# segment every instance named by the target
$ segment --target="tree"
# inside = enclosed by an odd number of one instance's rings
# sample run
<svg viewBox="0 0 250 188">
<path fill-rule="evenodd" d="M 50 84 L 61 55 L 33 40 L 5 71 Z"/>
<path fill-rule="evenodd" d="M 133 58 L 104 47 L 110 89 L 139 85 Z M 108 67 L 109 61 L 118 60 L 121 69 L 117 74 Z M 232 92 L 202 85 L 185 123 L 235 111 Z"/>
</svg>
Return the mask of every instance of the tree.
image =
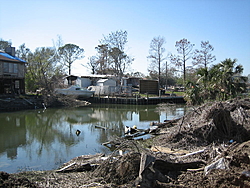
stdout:
<svg viewBox="0 0 250 188">
<path fill-rule="evenodd" d="M 128 56 L 125 52 L 125 48 L 128 41 L 127 38 L 127 31 L 125 31 L 119 30 L 121 31 L 111 32 L 108 36 L 104 36 L 104 39 L 100 40 L 101 45 L 98 45 L 97 49 L 99 53 L 100 53 L 98 62 L 100 62 L 101 66 L 100 65 L 101 72 L 112 73 L 118 76 L 118 80 L 123 76 L 125 71 L 129 67 L 133 60 L 132 58 Z"/>
<path fill-rule="evenodd" d="M 98 57 L 97 62 L 99 65 L 99 70 L 95 71 L 100 74 L 105 74 L 105 73 L 109 66 L 108 59 L 109 50 L 108 49 L 108 45 L 106 44 L 100 44 L 102 45 L 98 45 L 98 46 L 94 48 L 96 49 L 98 53 Z"/>
<path fill-rule="evenodd" d="M 141 72 L 136 71 L 138 72 L 132 72 L 131 70 L 131 72 L 126 74 L 126 76 L 128 76 L 140 78 L 144 78 L 146 76 Z"/>
<path fill-rule="evenodd" d="M 234 59 L 233 60 L 229 58 L 230 59 L 226 59 L 220 63 L 212 67 L 210 71 L 213 72 L 214 76 L 212 78 L 212 82 L 216 88 L 213 89 L 217 89 L 221 96 L 221 98 L 225 100 L 229 98 L 233 98 L 237 96 L 239 93 L 243 92 L 246 88 L 245 82 L 247 81 L 246 77 L 241 76 L 243 69 L 242 65 L 237 65 L 237 61 L 238 60 Z"/>
<path fill-rule="evenodd" d="M 97 57 L 96 56 L 92 56 L 88 58 L 87 66 L 84 66 L 91 70 L 91 74 L 93 74 L 94 75 L 97 71 L 99 67 L 99 65 L 97 61 Z"/>
<path fill-rule="evenodd" d="M 0 50 L 6 51 L 5 50 L 6 48 L 12 45 L 13 44 L 9 41 L 5 41 L 2 39 L 0 39 Z"/>
<path fill-rule="evenodd" d="M 73 63 L 75 61 L 83 58 L 84 49 L 74 44 L 67 44 L 58 48 L 60 58 L 61 58 L 65 65 L 68 69 L 69 71 L 69 75 L 71 75 L 71 66 Z"/>
<path fill-rule="evenodd" d="M 199 104 L 204 102 L 208 100 L 226 100 L 230 98 L 235 98 L 241 93 L 245 91 L 246 85 L 247 77 L 240 76 L 243 71 L 242 65 L 236 65 L 237 60 L 226 59 L 220 63 L 213 66 L 209 70 L 207 67 L 198 69 L 197 73 L 198 79 L 196 82 L 189 82 L 186 87 L 186 94 L 185 96 L 188 103 L 195 104 Z"/>
<path fill-rule="evenodd" d="M 29 53 L 27 57 L 28 62 L 26 66 L 26 86 L 28 91 L 34 91 L 39 88 L 43 88 L 47 90 L 48 91 L 52 91 L 54 82 L 51 80 L 57 76 L 62 76 L 64 73 L 62 67 L 57 63 L 56 56 L 56 52 L 54 48 L 44 47 L 41 48 L 36 48 L 35 52 L 34 53 L 30 52 Z"/>
<path fill-rule="evenodd" d="M 149 70 L 151 72 L 157 71 L 156 70 L 157 68 L 158 75 L 158 79 L 160 86 L 162 85 L 161 78 L 161 66 L 163 62 L 165 59 L 164 55 L 163 55 L 165 51 L 164 45 L 166 42 L 164 37 L 158 36 L 153 38 L 150 44 L 149 54 L 151 54 L 146 58 L 148 58 L 152 61 L 151 62 Z"/>
<path fill-rule="evenodd" d="M 183 80 L 185 83 L 186 79 L 186 67 L 187 61 L 191 58 L 192 54 L 192 51 L 194 44 L 192 44 L 186 39 L 184 38 L 179 41 L 177 41 L 175 46 L 177 49 L 178 54 L 181 54 L 179 55 L 171 55 L 170 58 L 171 62 L 175 64 L 176 66 L 181 67 L 182 67 L 183 75 Z"/>
<path fill-rule="evenodd" d="M 207 68 L 208 65 L 216 60 L 216 57 L 210 53 L 214 50 L 214 49 L 212 45 L 208 43 L 210 42 L 208 41 L 201 41 L 201 50 L 196 49 L 194 53 L 193 60 L 193 64 L 194 66 L 197 65 L 201 66 L 205 68 Z"/>
<path fill-rule="evenodd" d="M 100 40 L 100 43 L 103 44 L 107 44 L 109 48 L 110 49 L 115 47 L 121 50 L 122 51 L 126 50 L 125 49 L 125 46 L 127 43 L 128 42 L 127 37 L 128 34 L 127 31 L 126 31 L 118 30 L 120 31 L 112 32 L 107 36 L 104 36 L 104 39 Z"/>
<path fill-rule="evenodd" d="M 111 64 L 115 74 L 118 75 L 122 76 L 125 70 L 126 66 L 125 61 L 122 60 L 126 60 L 127 56 L 125 53 L 118 48 L 117 47 L 113 47 L 115 48 L 110 49 L 109 54 L 112 59 L 112 62 L 114 63 Z M 127 63 L 129 62 L 127 61 L 126 61 Z"/>
<path fill-rule="evenodd" d="M 24 43 L 18 47 L 20 48 L 16 50 L 16 56 L 26 61 L 28 60 L 28 54 L 30 53 L 30 49 L 25 46 L 25 43 Z"/>
</svg>

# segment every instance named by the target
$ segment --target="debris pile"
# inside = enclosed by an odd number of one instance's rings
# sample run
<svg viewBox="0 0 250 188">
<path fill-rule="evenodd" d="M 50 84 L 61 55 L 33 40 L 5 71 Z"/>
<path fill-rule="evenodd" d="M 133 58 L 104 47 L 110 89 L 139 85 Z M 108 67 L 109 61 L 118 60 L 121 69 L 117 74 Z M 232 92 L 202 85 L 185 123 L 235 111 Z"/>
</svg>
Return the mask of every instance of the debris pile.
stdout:
<svg viewBox="0 0 250 188">
<path fill-rule="evenodd" d="M 246 141 L 250 139 L 250 99 L 245 99 L 237 100 L 222 102 L 208 103 L 202 106 L 195 108 L 179 120 L 176 126 L 169 128 L 161 129 L 162 134 L 155 140 L 161 143 L 165 146 L 168 145 L 175 148 L 179 148 L 192 149 L 196 147 L 206 146 L 212 143 L 217 143 L 242 142 Z"/>
</svg>

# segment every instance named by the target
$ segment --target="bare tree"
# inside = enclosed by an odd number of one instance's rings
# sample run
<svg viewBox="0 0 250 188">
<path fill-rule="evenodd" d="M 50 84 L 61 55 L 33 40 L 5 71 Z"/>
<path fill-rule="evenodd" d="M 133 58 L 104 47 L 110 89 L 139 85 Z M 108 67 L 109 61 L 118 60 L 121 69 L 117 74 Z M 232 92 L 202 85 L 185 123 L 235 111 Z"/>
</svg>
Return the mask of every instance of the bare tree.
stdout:
<svg viewBox="0 0 250 188">
<path fill-rule="evenodd" d="M 91 74 L 94 74 L 92 75 L 96 74 L 96 73 L 99 68 L 99 64 L 97 60 L 97 57 L 96 56 L 92 56 L 88 58 L 88 61 L 86 67 L 84 64 L 83 66 L 91 70 Z"/>
<path fill-rule="evenodd" d="M 97 73 L 102 74 L 104 74 L 109 67 L 109 63 L 108 54 L 109 54 L 108 45 L 106 44 L 101 44 L 94 48 L 96 49 L 98 53 L 97 62 L 99 65 L 99 70 L 98 68 Z"/>
<path fill-rule="evenodd" d="M 161 86 L 160 80 L 161 82 L 161 70 L 163 61 L 167 58 L 164 57 L 164 54 L 165 50 L 164 45 L 166 42 L 164 37 L 158 36 L 153 38 L 150 44 L 149 55 L 147 58 L 149 58 L 151 62 L 150 66 L 148 70 L 148 71 L 152 73 L 157 71 L 158 73 L 158 79 Z"/>
<path fill-rule="evenodd" d="M 182 67 L 183 73 L 183 77 L 184 83 L 186 80 L 186 66 L 187 62 L 192 56 L 192 51 L 194 44 L 192 44 L 186 39 L 184 38 L 179 41 L 177 41 L 175 46 L 177 49 L 178 54 L 181 54 L 179 55 L 173 55 L 173 53 L 170 57 L 171 62 L 177 66 L 180 67 Z"/>
<path fill-rule="evenodd" d="M 110 72 L 115 73 L 118 77 L 118 79 L 124 74 L 125 70 L 129 67 L 133 60 L 133 59 L 128 56 L 125 52 L 125 47 L 127 42 L 127 31 L 125 31 L 119 30 L 121 31 L 111 32 L 108 36 L 104 36 L 104 39 L 100 40 L 101 45 L 98 46 L 99 53 L 101 52 L 99 61 L 106 64 L 104 64 L 99 68 L 106 68 L 105 72 Z M 107 64 L 106 66 L 104 65 Z"/>
<path fill-rule="evenodd" d="M 127 31 L 125 31 L 119 30 L 121 31 L 111 32 L 108 36 L 104 36 L 104 39 L 100 40 L 101 44 L 106 44 L 110 47 L 108 48 L 113 48 L 115 47 L 121 50 L 122 51 L 126 50 L 125 49 L 125 46 L 127 43 L 128 42 L 127 37 Z"/>
<path fill-rule="evenodd" d="M 207 68 L 208 64 L 209 64 L 216 60 L 216 57 L 210 53 L 214 50 L 214 49 L 212 45 L 208 43 L 210 42 L 208 41 L 201 41 L 201 50 L 196 49 L 194 53 L 193 59 L 193 63 L 194 67 L 196 65 L 204 67 L 202 68 Z"/>
</svg>

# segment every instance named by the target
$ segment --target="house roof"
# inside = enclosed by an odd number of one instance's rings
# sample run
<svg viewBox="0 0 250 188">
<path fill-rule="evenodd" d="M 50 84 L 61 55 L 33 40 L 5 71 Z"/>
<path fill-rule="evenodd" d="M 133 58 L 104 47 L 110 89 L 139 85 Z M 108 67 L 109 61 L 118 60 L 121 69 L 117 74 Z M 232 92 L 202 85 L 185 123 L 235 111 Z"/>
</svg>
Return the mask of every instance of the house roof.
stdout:
<svg viewBox="0 0 250 188">
<path fill-rule="evenodd" d="M 110 80 L 108 79 L 101 79 L 96 82 L 100 83 L 103 82 Z"/>
<path fill-rule="evenodd" d="M 0 52 L 0 60 L 5 61 L 18 62 L 22 63 L 26 63 L 27 62 L 17 57 L 9 55 L 9 54 L 4 52 Z"/>
</svg>

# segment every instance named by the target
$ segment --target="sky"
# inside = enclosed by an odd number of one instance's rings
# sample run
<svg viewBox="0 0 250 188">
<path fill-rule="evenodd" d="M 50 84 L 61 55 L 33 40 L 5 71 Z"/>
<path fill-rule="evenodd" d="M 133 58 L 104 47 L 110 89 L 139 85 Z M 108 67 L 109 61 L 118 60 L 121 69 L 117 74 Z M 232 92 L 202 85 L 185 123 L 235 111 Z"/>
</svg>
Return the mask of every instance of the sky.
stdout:
<svg viewBox="0 0 250 188">
<path fill-rule="evenodd" d="M 112 32 L 120 30 L 128 32 L 128 41 L 125 52 L 135 59 L 128 72 L 141 72 L 147 75 L 150 62 L 147 58 L 149 54 L 150 43 L 154 37 L 160 36 L 165 38 L 166 42 L 164 46 L 166 50 L 164 55 L 173 54 L 178 54 L 174 43 L 184 38 L 194 44 L 194 49 L 200 49 L 201 41 L 208 41 L 214 48 L 212 54 L 216 56 L 216 61 L 212 64 L 216 64 L 228 58 L 237 59 L 238 64 L 243 65 L 244 69 L 243 75 L 247 76 L 250 72 L 250 0 L 14 0 L 8 1 L 4 0 L 0 0 L 0 38 L 12 42 L 12 46 L 17 48 L 24 43 L 32 51 L 39 47 L 52 47 L 60 35 L 65 45 L 69 43 L 75 44 L 84 49 L 84 58 L 73 63 L 72 66 L 72 74 L 77 75 L 87 75 L 91 73 L 82 65 L 87 63 L 89 57 L 97 54 L 95 47 L 99 45 L 99 41 Z M 192 65 L 191 61 L 186 65 Z"/>
</svg>

